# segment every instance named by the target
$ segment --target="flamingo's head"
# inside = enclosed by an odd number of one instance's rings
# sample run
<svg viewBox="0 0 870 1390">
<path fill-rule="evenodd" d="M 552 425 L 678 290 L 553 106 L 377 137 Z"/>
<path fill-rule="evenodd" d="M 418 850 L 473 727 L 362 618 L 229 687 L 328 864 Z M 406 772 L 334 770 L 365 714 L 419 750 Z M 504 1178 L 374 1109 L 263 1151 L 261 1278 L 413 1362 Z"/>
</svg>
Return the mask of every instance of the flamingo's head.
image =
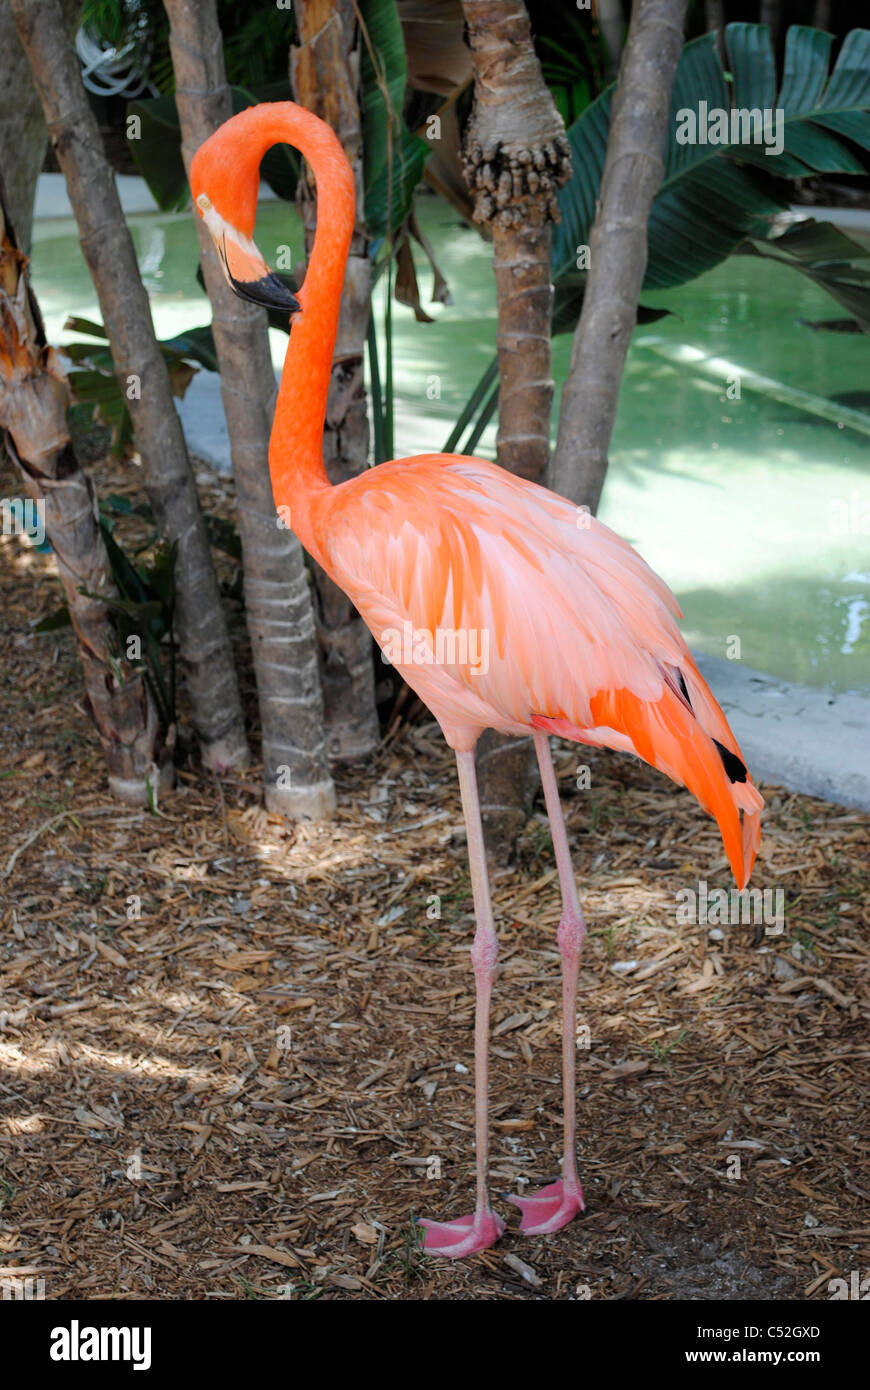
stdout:
<svg viewBox="0 0 870 1390">
<path fill-rule="evenodd" d="M 258 183 L 255 170 L 252 187 L 235 188 L 220 157 L 221 148 L 214 149 L 214 136 L 197 151 L 190 168 L 190 182 L 195 204 L 211 235 L 227 280 L 236 294 L 260 306 L 291 315 L 300 310 L 301 303 L 280 278 L 271 270 L 249 234 L 253 229 Z"/>
</svg>

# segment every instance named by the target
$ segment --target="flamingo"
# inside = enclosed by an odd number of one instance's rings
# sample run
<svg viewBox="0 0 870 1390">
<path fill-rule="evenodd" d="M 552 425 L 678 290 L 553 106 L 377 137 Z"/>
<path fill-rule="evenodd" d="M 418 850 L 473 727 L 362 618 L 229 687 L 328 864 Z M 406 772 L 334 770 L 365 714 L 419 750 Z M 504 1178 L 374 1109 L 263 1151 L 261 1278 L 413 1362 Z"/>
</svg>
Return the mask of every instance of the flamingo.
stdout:
<svg viewBox="0 0 870 1390">
<path fill-rule="evenodd" d="M 688 788 L 717 821 L 737 885 L 744 888 L 759 846 L 762 798 L 749 777 L 739 746 L 675 624 L 681 610 L 666 585 L 628 544 L 601 522 L 560 496 L 476 457 L 432 453 L 383 463 L 339 485 L 331 485 L 323 465 L 322 436 L 347 253 L 355 219 L 353 175 L 339 141 L 328 125 L 293 102 L 277 102 L 246 109 L 218 128 L 197 151 L 189 171 L 193 198 L 215 242 L 227 279 L 239 295 L 291 315 L 291 328 L 270 439 L 269 462 L 275 504 L 309 553 L 350 597 L 377 641 L 437 720 L 456 758 L 465 824 L 476 927 L 471 952 L 476 991 L 474 1048 L 476 1200 L 473 1212 L 447 1221 L 423 1220 L 425 1251 L 456 1259 L 486 1249 L 499 1240 L 506 1226 L 492 1206 L 488 1178 L 488 1058 L 490 1003 L 498 950 L 489 886 L 474 760 L 475 743 L 485 728 L 534 739 L 561 891 L 562 1049 L 564 1142 L 561 1178 L 532 1194 L 509 1198 L 522 1212 L 521 1231 L 533 1236 L 557 1231 L 585 1208 L 576 1162 L 575 1069 L 578 960 L 585 933 L 548 736 L 630 752 Z M 253 238 L 261 158 L 279 141 L 296 146 L 314 172 L 318 207 L 316 236 L 302 286 L 294 296 L 269 269 Z"/>
</svg>

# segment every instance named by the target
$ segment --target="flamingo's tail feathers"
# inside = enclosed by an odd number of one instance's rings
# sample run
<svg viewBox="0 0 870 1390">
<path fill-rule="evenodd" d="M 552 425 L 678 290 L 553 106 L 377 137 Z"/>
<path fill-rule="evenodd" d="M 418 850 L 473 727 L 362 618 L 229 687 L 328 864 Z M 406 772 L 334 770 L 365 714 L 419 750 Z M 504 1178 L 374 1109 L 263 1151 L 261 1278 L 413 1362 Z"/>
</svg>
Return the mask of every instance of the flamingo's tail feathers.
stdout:
<svg viewBox="0 0 870 1390">
<path fill-rule="evenodd" d="M 737 886 L 742 890 L 748 882 L 760 843 L 760 814 L 764 800 L 751 781 L 739 749 L 722 712 L 707 689 L 696 706 L 693 672 L 671 674 L 674 668 L 666 668 L 662 698 L 651 702 L 626 688 L 601 691 L 590 702 L 595 728 L 575 729 L 564 719 L 534 718 L 533 723 L 558 734 L 584 742 L 628 749 L 691 791 L 704 809 L 716 819 Z M 708 708 L 715 716 L 707 720 Z"/>
<path fill-rule="evenodd" d="M 760 844 L 763 798 L 750 778 L 738 744 L 722 711 L 689 654 L 682 668 L 660 664 L 666 684 L 692 712 L 715 746 L 730 784 L 731 797 L 742 815 L 742 875 L 737 872 L 733 855 L 729 856 L 738 886 L 742 889 L 749 880 Z"/>
</svg>

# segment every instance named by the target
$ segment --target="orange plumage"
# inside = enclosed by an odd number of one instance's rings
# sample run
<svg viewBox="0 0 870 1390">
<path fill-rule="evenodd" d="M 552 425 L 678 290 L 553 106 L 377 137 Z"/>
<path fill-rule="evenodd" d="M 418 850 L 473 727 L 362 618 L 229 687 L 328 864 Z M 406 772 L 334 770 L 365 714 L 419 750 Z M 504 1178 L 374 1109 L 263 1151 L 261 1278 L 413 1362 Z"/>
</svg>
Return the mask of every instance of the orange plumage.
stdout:
<svg viewBox="0 0 870 1390">
<path fill-rule="evenodd" d="M 750 781 L 730 781 L 714 739 L 743 763 L 737 742 L 695 664 L 674 620 L 682 614 L 671 592 L 628 544 L 595 518 L 561 498 L 486 461 L 459 456 L 427 455 L 383 465 L 339 486 L 321 491 L 312 505 L 310 522 L 320 561 L 350 596 L 377 640 L 406 627 L 433 634 L 440 630 L 488 636 L 488 670 L 475 669 L 472 661 L 394 663 L 438 719 L 451 746 L 469 749 L 486 726 L 520 736 L 535 727 L 581 742 L 632 752 L 687 787 L 718 821 L 737 884 L 743 888 L 754 862 L 762 798 Z M 683 673 L 689 700 L 668 679 L 669 669 Z M 741 838 L 740 811 L 748 828 Z"/>
</svg>

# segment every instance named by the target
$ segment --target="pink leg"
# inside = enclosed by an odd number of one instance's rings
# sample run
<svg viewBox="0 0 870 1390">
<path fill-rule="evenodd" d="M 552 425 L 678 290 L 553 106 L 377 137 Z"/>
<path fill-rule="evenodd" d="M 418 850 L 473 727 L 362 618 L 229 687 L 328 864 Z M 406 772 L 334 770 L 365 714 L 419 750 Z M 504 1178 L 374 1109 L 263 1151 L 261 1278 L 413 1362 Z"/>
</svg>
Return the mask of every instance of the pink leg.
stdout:
<svg viewBox="0 0 870 1390">
<path fill-rule="evenodd" d="M 488 1181 L 488 1060 L 490 1003 L 498 946 L 491 905 L 473 751 L 457 752 L 456 756 L 466 829 L 472 889 L 476 918 L 476 931 L 471 951 L 476 988 L 475 1039 L 475 1131 L 476 1153 L 476 1206 L 473 1214 L 444 1223 L 421 1219 L 419 1224 L 426 1228 L 425 1251 L 453 1258 L 469 1255 L 492 1246 L 504 1232 L 504 1223 L 491 1209 Z"/>
<path fill-rule="evenodd" d="M 584 1200 L 576 1168 L 576 999 L 580 952 L 586 931 L 571 863 L 570 852 L 547 735 L 537 730 L 534 738 L 552 836 L 562 898 L 562 913 L 558 934 L 562 966 L 562 1035 L 564 1150 L 561 1179 L 528 1197 L 509 1199 L 523 1211 L 521 1230 L 527 1234 L 544 1234 L 558 1230 L 584 1209 Z"/>
</svg>

